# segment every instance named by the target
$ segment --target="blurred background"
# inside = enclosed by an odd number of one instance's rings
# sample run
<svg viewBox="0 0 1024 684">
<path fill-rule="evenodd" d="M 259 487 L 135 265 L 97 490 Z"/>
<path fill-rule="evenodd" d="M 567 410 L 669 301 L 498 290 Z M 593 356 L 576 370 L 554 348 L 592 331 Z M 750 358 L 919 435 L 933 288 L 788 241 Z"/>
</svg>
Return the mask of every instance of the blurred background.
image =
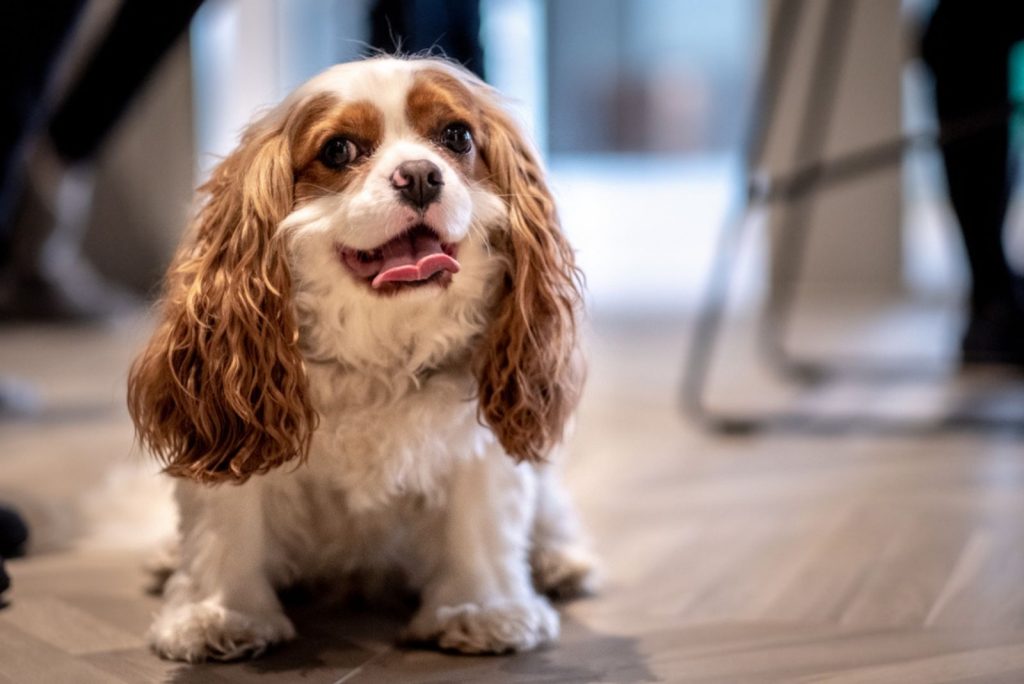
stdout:
<svg viewBox="0 0 1024 684">
<path fill-rule="evenodd" d="M 0 220 L 0 504 L 16 508 L 30 525 L 24 596 L 48 595 L 54 573 L 85 574 L 78 594 L 99 593 L 130 604 L 134 579 L 112 588 L 108 576 L 135 577 L 124 566 L 173 528 L 167 486 L 135 448 L 123 401 L 126 367 L 153 325 L 147 309 L 186 224 L 194 188 L 235 145 L 245 122 L 325 67 L 395 45 L 414 51 L 438 46 L 507 94 L 543 151 L 565 228 L 586 276 L 591 377 L 573 444 L 570 480 L 618 591 L 572 612 L 567 660 L 581 655 L 592 630 L 641 640 L 608 655 L 637 667 L 610 681 L 647 681 L 673 660 L 642 664 L 661 642 L 644 642 L 647 629 L 780 619 L 845 629 L 965 629 L 921 655 L 977 646 L 976 628 L 1019 629 L 1024 616 L 1021 514 L 1024 317 L 1018 273 L 1024 266 L 1024 206 L 1014 176 L 1021 132 L 1013 103 L 1024 91 L 1021 13 L 1015 2 L 948 3 L 941 21 L 934 0 L 484 0 L 477 2 L 370 0 L 212 0 L 161 4 L 93 0 L 26 4 L 0 10 L 4 31 L 18 37 L 0 47 L 10 73 Z M 951 204 L 946 168 L 952 154 L 960 169 L 959 204 Z M 675 597 L 664 611 L 648 612 L 654 585 Z M 857 651 L 873 667 L 889 662 L 874 642 Z M 33 639 L 66 646 L 46 628 L 26 629 Z M 809 584 L 817 597 L 791 607 Z M 718 558 L 680 571 L 683 559 Z M 1021 639 L 999 641 L 1017 658 Z M 126 633 L 135 615 L 113 621 Z"/>
<path fill-rule="evenodd" d="M 582 1 L 482 0 L 476 18 L 483 55 L 479 71 L 520 105 L 521 114 L 546 154 L 569 233 L 587 271 L 593 311 L 679 310 L 694 307 L 704 289 L 716 235 L 732 203 L 746 191 L 745 147 L 771 12 L 763 0 L 723 0 L 712 8 L 696 0 Z M 253 115 L 326 66 L 359 57 L 388 39 L 372 40 L 371 1 L 296 0 L 292 2 L 212 0 L 201 4 L 190 25 L 187 10 L 170 23 L 181 26 L 134 86 L 121 88 L 123 115 L 115 115 L 88 158 L 94 174 L 88 222 L 78 239 L 85 259 L 105 280 L 138 295 L 151 294 L 179 237 L 193 187 L 234 144 L 241 128 Z M 835 219 L 814 224 L 806 282 L 832 290 L 870 289 L 955 298 L 964 293 L 966 274 L 958 242 L 943 233 L 950 222 L 937 152 L 925 149 L 859 185 L 874 183 L 879 194 L 848 186 L 815 202 L 827 214 L 834 202 L 872 210 L 849 225 Z M 849 11 L 841 70 L 822 153 L 838 155 L 912 131 L 936 130 L 929 74 L 918 58 L 920 33 L 934 3 L 929 0 L 892 1 Z M 116 18 L 118 1 L 74 2 L 56 46 L 36 108 L 36 124 L 65 97 Z M 822 8 L 808 8 L 798 28 L 780 115 L 775 117 L 761 168 L 778 173 L 798 163 L 795 135 L 803 120 Z M 766 243 L 755 235 L 738 290 L 740 304 L 756 304 L 762 294 Z M 34 167 L 44 166 L 37 135 L 18 141 Z M 23 180 L 13 173 L 6 201 L 16 221 Z M 1014 201 L 1007 232 L 1010 246 L 1019 245 L 1017 211 Z M 877 242 L 878 250 L 845 249 L 864 242 Z M 445 42 L 413 36 L 428 46 Z"/>
</svg>

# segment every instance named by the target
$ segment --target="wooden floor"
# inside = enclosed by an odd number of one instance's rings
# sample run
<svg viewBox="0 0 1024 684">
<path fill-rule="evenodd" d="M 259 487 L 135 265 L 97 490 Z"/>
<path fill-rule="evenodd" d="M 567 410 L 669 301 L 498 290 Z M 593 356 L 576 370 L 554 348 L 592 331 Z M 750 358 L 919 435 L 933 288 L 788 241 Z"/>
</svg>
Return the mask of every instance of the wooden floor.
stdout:
<svg viewBox="0 0 1024 684">
<path fill-rule="evenodd" d="M 772 434 L 733 439 L 707 435 L 678 416 L 675 393 L 686 329 L 679 321 L 637 319 L 597 322 L 591 340 L 592 372 L 568 476 L 607 571 L 602 594 L 563 607 L 563 640 L 556 646 L 522 656 L 477 658 L 398 648 L 393 642 L 403 616 L 360 609 L 343 610 L 306 599 L 289 605 L 302 638 L 255 662 L 191 667 L 161 661 L 147 651 L 142 636 L 158 600 L 144 593 L 146 553 L 171 525 L 166 488 L 132 446 L 130 427 L 122 407 L 125 366 L 145 324 L 136 320 L 108 330 L 0 328 L 0 376 L 22 378 L 40 388 L 36 409 L 22 419 L 0 421 L 0 500 L 13 501 L 29 514 L 36 535 L 33 555 L 8 564 L 15 585 L 0 615 L 0 682 L 465 682 L 1024 682 L 1024 442 L 1014 432 L 891 434 Z M 900 410 L 931 407 L 929 397 L 951 395 L 965 380 L 952 378 L 912 389 L 852 388 L 847 397 L 857 408 Z M 736 399 L 773 396 L 742 365 L 726 365 L 724 376 Z M 985 394 L 1001 407 L 1019 405 L 1022 389 L 1004 382 Z M 835 406 L 835 400 L 803 396 L 803 406 Z"/>
</svg>

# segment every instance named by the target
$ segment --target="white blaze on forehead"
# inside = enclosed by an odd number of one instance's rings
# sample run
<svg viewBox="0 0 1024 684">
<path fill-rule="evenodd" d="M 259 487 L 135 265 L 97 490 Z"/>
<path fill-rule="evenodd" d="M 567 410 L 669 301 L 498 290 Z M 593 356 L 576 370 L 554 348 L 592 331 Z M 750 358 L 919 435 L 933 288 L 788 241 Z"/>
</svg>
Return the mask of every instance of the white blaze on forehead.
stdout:
<svg viewBox="0 0 1024 684">
<path fill-rule="evenodd" d="M 416 73 L 423 66 L 415 61 L 390 58 L 375 58 L 362 61 L 337 65 L 328 69 L 300 86 L 283 104 L 286 109 L 296 102 L 321 93 L 335 94 L 339 100 L 351 102 L 362 101 L 370 102 L 382 112 L 384 119 L 383 139 L 394 139 L 408 136 L 412 131 L 406 116 L 408 94 L 412 87 Z"/>
</svg>

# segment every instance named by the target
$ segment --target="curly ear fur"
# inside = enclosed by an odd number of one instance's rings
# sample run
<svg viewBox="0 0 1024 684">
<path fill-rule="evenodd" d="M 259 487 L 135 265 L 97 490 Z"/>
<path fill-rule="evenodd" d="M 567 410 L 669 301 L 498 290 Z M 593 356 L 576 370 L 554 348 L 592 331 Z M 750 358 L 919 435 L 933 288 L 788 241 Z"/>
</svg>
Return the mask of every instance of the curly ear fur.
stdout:
<svg viewBox="0 0 1024 684">
<path fill-rule="evenodd" d="M 297 347 L 298 330 L 290 302 L 290 279 L 283 240 L 276 228 L 293 204 L 293 179 L 288 140 L 284 133 L 256 123 L 246 132 L 239 147 L 221 163 L 199 191 L 208 197 L 195 220 L 193 241 L 182 248 L 168 274 L 162 305 L 162 321 L 148 346 L 133 365 L 129 379 L 128 405 L 140 439 L 161 461 L 169 474 L 204 482 L 243 481 L 293 459 L 305 457 L 317 418 L 308 396 L 303 363 Z"/>
<path fill-rule="evenodd" d="M 565 425 L 577 403 L 583 372 L 576 354 L 576 310 L 580 300 L 581 280 L 572 249 L 561 231 L 554 202 L 536 154 L 523 137 L 515 123 L 500 105 L 490 104 L 484 108 L 484 138 L 480 149 L 498 191 L 508 205 L 509 227 L 496 246 L 507 255 L 510 265 L 502 281 L 493 319 L 475 360 L 481 416 L 496 434 L 506 451 L 516 459 L 534 462 L 543 461 L 552 447 L 562 438 Z M 491 102 L 495 96 L 488 93 L 484 102 Z"/>
</svg>

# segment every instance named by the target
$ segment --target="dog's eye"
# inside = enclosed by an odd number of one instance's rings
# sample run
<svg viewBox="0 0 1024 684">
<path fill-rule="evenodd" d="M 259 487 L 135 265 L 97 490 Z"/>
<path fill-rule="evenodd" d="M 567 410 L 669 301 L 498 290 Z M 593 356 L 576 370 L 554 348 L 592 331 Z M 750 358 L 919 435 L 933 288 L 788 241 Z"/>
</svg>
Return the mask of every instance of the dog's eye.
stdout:
<svg viewBox="0 0 1024 684">
<path fill-rule="evenodd" d="M 472 146 L 472 136 L 467 126 L 461 123 L 451 123 L 443 131 L 440 138 L 441 143 L 453 152 L 457 154 L 465 154 L 469 152 Z"/>
<path fill-rule="evenodd" d="M 351 163 L 357 159 L 360 153 L 358 146 L 350 140 L 342 137 L 333 137 L 324 143 L 318 155 L 319 160 L 327 167 L 333 169 L 340 169 Z"/>
</svg>

